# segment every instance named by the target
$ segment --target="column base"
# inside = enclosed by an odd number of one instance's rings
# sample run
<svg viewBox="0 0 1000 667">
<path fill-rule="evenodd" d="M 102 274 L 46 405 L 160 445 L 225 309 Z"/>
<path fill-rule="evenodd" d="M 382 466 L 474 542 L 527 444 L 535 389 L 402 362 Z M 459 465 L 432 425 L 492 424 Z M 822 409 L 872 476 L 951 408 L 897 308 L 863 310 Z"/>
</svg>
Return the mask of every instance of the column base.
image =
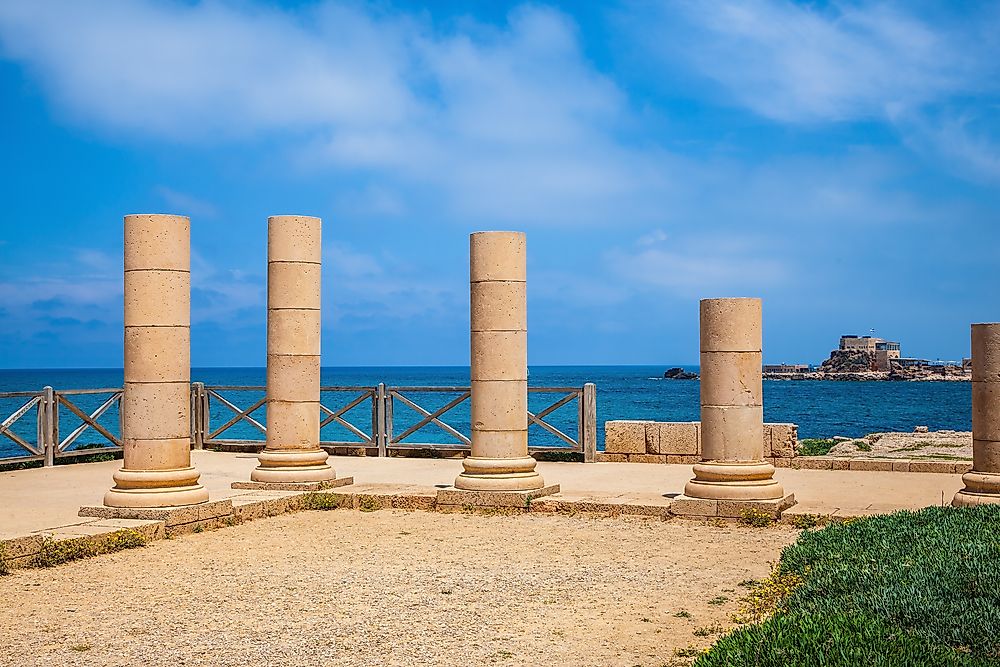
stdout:
<svg viewBox="0 0 1000 667">
<path fill-rule="evenodd" d="M 160 470 L 133 470 L 121 468 L 112 475 L 117 484 L 105 494 L 103 502 L 106 507 L 125 508 L 153 508 L 178 507 L 201 504 L 209 501 L 209 493 L 203 486 L 197 483 L 200 475 L 194 467 L 176 469 Z"/>
<path fill-rule="evenodd" d="M 683 496 L 709 500 L 756 501 L 777 500 L 786 497 L 783 487 L 773 478 L 774 466 L 769 463 L 758 461 L 752 462 L 704 461 L 693 466 L 695 477 L 686 484 Z"/>
<path fill-rule="evenodd" d="M 952 501 L 952 506 L 960 507 L 987 504 L 1000 504 L 1000 474 L 979 472 L 973 470 L 963 475 L 964 488 L 955 495 Z"/>
<path fill-rule="evenodd" d="M 293 484 L 324 482 L 336 480 L 336 471 L 327 462 L 328 454 L 323 450 L 318 448 L 314 450 L 284 450 L 266 449 L 257 456 L 260 464 L 251 474 L 251 482 L 277 484 Z"/>
<path fill-rule="evenodd" d="M 310 482 L 259 482 L 255 481 L 231 483 L 231 488 L 239 490 L 291 491 L 320 491 L 354 484 L 354 477 L 344 477 L 329 480 Z"/>
<path fill-rule="evenodd" d="M 537 462 L 531 456 L 515 458 L 483 458 L 470 456 L 463 460 L 464 471 L 455 480 L 454 488 L 469 491 L 534 491 L 545 487 L 543 478 L 534 469 Z"/>
<path fill-rule="evenodd" d="M 456 489 L 443 489 L 438 491 L 436 501 L 438 506 L 446 507 L 465 507 L 528 508 L 533 499 L 559 493 L 560 485 L 548 485 L 532 490 L 516 491 L 474 490 Z"/>
<path fill-rule="evenodd" d="M 742 518 L 747 511 L 764 512 L 776 520 L 780 518 L 782 512 L 797 504 L 793 493 L 780 498 L 765 500 L 724 500 L 695 498 L 685 495 L 679 496 L 673 499 L 669 507 L 670 513 L 677 516 L 730 518 L 737 519 Z"/>
</svg>

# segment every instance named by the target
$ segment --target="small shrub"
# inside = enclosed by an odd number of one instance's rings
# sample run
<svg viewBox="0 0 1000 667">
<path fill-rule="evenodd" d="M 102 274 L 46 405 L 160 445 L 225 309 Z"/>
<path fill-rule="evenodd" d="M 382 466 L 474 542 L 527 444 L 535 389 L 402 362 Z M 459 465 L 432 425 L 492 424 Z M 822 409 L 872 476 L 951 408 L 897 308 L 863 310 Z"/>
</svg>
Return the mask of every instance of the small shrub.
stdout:
<svg viewBox="0 0 1000 667">
<path fill-rule="evenodd" d="M 742 512 L 738 520 L 741 525 L 760 528 L 768 527 L 775 523 L 775 518 L 771 513 L 753 508 L 748 508 Z"/>
<path fill-rule="evenodd" d="M 694 630 L 693 634 L 699 637 L 703 637 L 720 634 L 723 630 L 722 626 L 718 624 L 712 624 L 714 625 L 700 627 Z"/>
<path fill-rule="evenodd" d="M 746 598 L 740 601 L 739 611 L 732 618 L 734 622 L 743 623 L 759 622 L 773 615 L 791 594 L 802 582 L 802 577 L 793 573 L 782 573 L 777 566 L 768 577 L 753 588 Z"/>
<path fill-rule="evenodd" d="M 687 618 L 687 619 L 691 618 L 691 613 L 685 610 L 680 610 L 674 614 L 674 617 L 681 618 Z"/>
<path fill-rule="evenodd" d="M 717 606 L 723 604 L 729 600 L 729 598 L 725 596 L 717 596 L 714 598 L 709 600 L 707 604 Z"/>
<path fill-rule="evenodd" d="M 802 439 L 797 444 L 797 453 L 801 456 L 822 456 L 828 454 L 831 449 L 837 444 L 837 441 L 830 439 Z"/>
<path fill-rule="evenodd" d="M 358 509 L 362 512 L 373 512 L 382 509 L 382 505 L 378 499 L 371 496 L 365 496 L 363 495 L 358 497 Z"/>
<path fill-rule="evenodd" d="M 820 515 L 812 514 L 803 514 L 799 515 L 793 515 L 791 518 L 792 525 L 796 528 L 801 529 L 808 529 L 822 525 L 826 522 L 826 518 Z"/>
<path fill-rule="evenodd" d="M 870 452 L 872 451 L 872 445 L 866 440 L 859 439 L 852 442 L 859 451 Z"/>
<path fill-rule="evenodd" d="M 674 653 L 676 657 L 687 658 L 691 658 L 696 657 L 702 654 L 705 650 L 693 646 L 689 646 L 685 648 L 675 649 Z"/>
<path fill-rule="evenodd" d="M 304 510 L 311 510 L 326 511 L 342 508 L 342 502 L 340 498 L 333 494 L 325 493 L 311 492 L 302 496 L 299 502 L 300 508 Z"/>
</svg>

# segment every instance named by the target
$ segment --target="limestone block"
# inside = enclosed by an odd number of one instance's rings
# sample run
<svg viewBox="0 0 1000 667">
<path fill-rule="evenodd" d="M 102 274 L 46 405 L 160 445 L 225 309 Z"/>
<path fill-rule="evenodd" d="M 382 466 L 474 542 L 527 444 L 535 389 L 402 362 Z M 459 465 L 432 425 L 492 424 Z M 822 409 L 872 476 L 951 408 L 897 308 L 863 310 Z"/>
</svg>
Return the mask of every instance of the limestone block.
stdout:
<svg viewBox="0 0 1000 667">
<path fill-rule="evenodd" d="M 772 465 L 776 468 L 788 468 L 792 467 L 792 463 L 793 459 L 784 457 L 774 457 L 771 461 Z"/>
<path fill-rule="evenodd" d="M 979 440 L 1000 441 L 1000 383 L 992 382 L 972 381 L 972 427 L 974 439 Z"/>
<path fill-rule="evenodd" d="M 471 335 L 471 381 L 492 380 L 527 380 L 527 335 L 525 331 L 513 332 L 473 331 Z"/>
<path fill-rule="evenodd" d="M 190 219 L 184 216 L 154 214 L 126 215 L 124 221 L 124 271 L 154 269 L 190 271 Z"/>
<path fill-rule="evenodd" d="M 893 468 L 893 461 L 890 459 L 853 459 L 850 464 L 850 470 L 855 471 L 891 471 Z M 911 463 L 911 471 L 912 469 L 912 461 Z"/>
<path fill-rule="evenodd" d="M 304 309 L 319 310 L 321 302 L 321 268 L 319 264 L 284 262 L 268 262 L 268 309 Z"/>
<path fill-rule="evenodd" d="M 700 392 L 702 405 L 748 405 L 753 406 L 762 405 L 762 378 L 761 369 L 762 357 L 761 352 L 702 352 L 700 357 L 701 361 L 701 373 Z"/>
<path fill-rule="evenodd" d="M 718 460 L 751 461 L 763 459 L 763 409 L 759 406 L 712 406 L 704 405 L 701 410 L 701 434 L 702 456 L 704 460 Z"/>
<path fill-rule="evenodd" d="M 498 431 L 477 430 L 473 428 L 471 432 L 473 444 L 472 448 L 476 457 L 489 458 L 511 458 L 528 456 L 528 436 L 526 430 Z"/>
<path fill-rule="evenodd" d="M 527 380 L 515 380 L 513 381 L 473 381 L 471 387 L 472 391 L 471 404 L 471 421 L 473 429 L 493 431 L 525 430 L 528 426 L 527 409 Z"/>
<path fill-rule="evenodd" d="M 892 472 L 910 472 L 910 460 L 894 460 L 892 464 Z"/>
<path fill-rule="evenodd" d="M 645 422 L 644 427 L 645 453 L 650 454 L 660 454 L 660 425 L 656 422 Z"/>
<path fill-rule="evenodd" d="M 645 422 L 635 421 L 616 420 L 605 422 L 605 452 L 609 453 L 632 454 L 641 454 L 646 452 L 645 431 Z"/>
<path fill-rule="evenodd" d="M 138 270 L 124 272 L 124 323 L 125 327 L 146 326 L 190 326 L 190 274 L 182 271 Z"/>
<path fill-rule="evenodd" d="M 1000 437 L 996 440 L 974 439 L 973 444 L 973 469 L 982 472 L 1000 473 Z"/>
<path fill-rule="evenodd" d="M 267 449 L 314 449 L 318 447 L 320 414 L 318 402 L 287 402 L 274 400 L 267 403 Z"/>
<path fill-rule="evenodd" d="M 318 402 L 320 398 L 320 356 L 289 356 L 270 353 L 267 357 L 267 400 L 294 402 Z"/>
<path fill-rule="evenodd" d="M 759 352 L 762 348 L 762 307 L 761 300 L 756 298 L 730 298 L 726 299 L 705 299 L 700 302 L 700 349 L 704 352 Z"/>
<path fill-rule="evenodd" d="M 769 423 L 764 424 L 765 436 L 765 454 L 776 457 L 783 457 L 790 458 L 796 456 L 797 432 L 797 425 L 790 423 Z"/>
<path fill-rule="evenodd" d="M 525 331 L 527 327 L 526 282 L 501 282 L 491 281 L 471 284 L 471 331 Z"/>
<path fill-rule="evenodd" d="M 628 462 L 633 463 L 662 464 L 667 463 L 667 458 L 665 455 L 653 454 L 632 454 L 628 456 Z"/>
<path fill-rule="evenodd" d="M 321 333 L 321 310 L 278 309 L 268 311 L 267 320 L 267 349 L 269 354 L 316 356 L 320 355 Z"/>
<path fill-rule="evenodd" d="M 850 466 L 850 459 L 844 458 L 835 458 L 831 460 L 831 464 L 830 469 L 835 470 L 849 470 Z"/>
<path fill-rule="evenodd" d="M 470 235 L 470 282 L 495 281 L 526 281 L 526 238 L 523 232 L 479 232 Z"/>
<path fill-rule="evenodd" d="M 322 263 L 322 220 L 317 217 L 288 215 L 272 216 L 268 218 L 268 261 Z"/>
<path fill-rule="evenodd" d="M 658 453 L 668 455 L 684 455 L 695 456 L 699 454 L 699 422 L 657 422 L 659 433 Z"/>
<path fill-rule="evenodd" d="M 164 439 L 139 439 L 131 438 L 123 439 L 124 468 L 134 470 L 165 470 L 185 468 L 190 466 L 190 454 L 191 442 L 190 437 Z"/>
<path fill-rule="evenodd" d="M 187 382 L 173 383 L 143 383 L 125 382 L 121 408 L 123 415 L 122 438 L 128 440 L 160 440 L 190 437 L 191 422 L 190 415 L 190 386 Z"/>
<path fill-rule="evenodd" d="M 685 496 L 679 496 L 672 501 L 670 505 L 670 512 L 675 515 L 682 516 L 704 516 L 709 517 L 718 515 L 719 501 L 715 499 L 704 499 Z"/>
<path fill-rule="evenodd" d="M 595 462 L 600 463 L 622 463 L 628 461 L 628 455 L 624 454 L 597 452 L 595 456 Z"/>
<path fill-rule="evenodd" d="M 126 327 L 124 338 L 124 382 L 190 382 L 190 329 L 186 327 Z"/>
<path fill-rule="evenodd" d="M 822 457 L 798 457 L 793 464 L 793 467 L 800 469 L 815 470 L 831 470 L 833 466 L 833 462 L 830 458 Z M 849 469 L 854 469 L 853 467 L 849 467 Z"/>
<path fill-rule="evenodd" d="M 1000 323 L 986 323 L 982 324 L 973 324 L 971 328 L 972 372 L 972 380 L 982 382 L 1000 382 Z"/>
</svg>

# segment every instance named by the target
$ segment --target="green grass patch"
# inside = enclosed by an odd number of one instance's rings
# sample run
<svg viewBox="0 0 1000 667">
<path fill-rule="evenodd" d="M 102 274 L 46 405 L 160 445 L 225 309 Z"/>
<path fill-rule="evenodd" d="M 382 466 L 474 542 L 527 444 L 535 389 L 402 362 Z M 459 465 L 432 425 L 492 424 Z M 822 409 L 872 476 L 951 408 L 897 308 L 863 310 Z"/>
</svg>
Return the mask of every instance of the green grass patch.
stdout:
<svg viewBox="0 0 1000 667">
<path fill-rule="evenodd" d="M 822 456 L 828 454 L 831 449 L 838 443 L 832 439 L 803 439 L 798 442 L 797 453 L 801 456 Z"/>
<path fill-rule="evenodd" d="M 736 520 L 742 525 L 751 527 L 764 528 L 769 527 L 775 523 L 775 518 L 771 513 L 761 510 L 753 508 L 748 508 L 742 512 L 740 517 Z"/>
<path fill-rule="evenodd" d="M 859 439 L 853 441 L 852 443 L 859 451 L 872 452 L 872 445 L 866 440 Z"/>
<path fill-rule="evenodd" d="M 350 499 L 345 500 L 338 496 L 333 494 L 317 492 L 310 492 L 302 496 L 299 502 L 299 507 L 304 510 L 314 510 L 325 511 L 339 509 L 345 506 L 345 502 L 350 503 Z"/>
<path fill-rule="evenodd" d="M 736 621 L 752 623 L 727 634 L 695 662 L 696 667 L 796 665 L 918 667 L 935 665 L 977 667 L 997 664 L 1000 657 L 1000 506 L 981 506 L 969 508 L 938 507 L 866 518 L 802 533 L 796 543 L 786 548 L 772 577 L 750 593 Z"/>
</svg>

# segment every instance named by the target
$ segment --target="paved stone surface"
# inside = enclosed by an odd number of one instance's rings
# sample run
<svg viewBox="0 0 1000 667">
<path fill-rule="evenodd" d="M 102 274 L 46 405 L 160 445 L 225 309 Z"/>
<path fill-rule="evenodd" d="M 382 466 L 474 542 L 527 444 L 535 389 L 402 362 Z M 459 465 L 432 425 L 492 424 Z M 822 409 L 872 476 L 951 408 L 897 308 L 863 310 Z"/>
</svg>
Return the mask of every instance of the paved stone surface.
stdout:
<svg viewBox="0 0 1000 667">
<path fill-rule="evenodd" d="M 960 475 L 840 470 L 798 470 L 781 468 L 774 474 L 788 493 L 794 493 L 799 504 L 816 514 L 836 513 L 845 516 L 923 507 L 949 501 L 962 486 Z M 81 523 L 77 513 L 83 505 L 98 506 L 120 460 L 0 473 L 0 540 Z M 563 463 L 539 462 L 538 469 L 548 482 L 561 485 L 560 494 L 547 497 L 544 501 L 602 504 L 632 504 L 650 508 L 669 506 L 671 498 L 680 494 L 691 475 L 690 465 L 650 465 L 626 463 Z M 435 496 L 438 489 L 450 487 L 461 465 L 457 460 L 357 457 L 332 457 L 331 462 L 342 476 L 354 476 L 356 484 L 336 490 L 340 493 L 377 493 L 381 495 Z M 231 482 L 246 479 L 257 464 L 256 455 L 198 451 L 191 454 L 213 501 L 256 495 L 261 492 L 230 489 Z M 277 497 L 291 492 L 269 492 Z"/>
</svg>

